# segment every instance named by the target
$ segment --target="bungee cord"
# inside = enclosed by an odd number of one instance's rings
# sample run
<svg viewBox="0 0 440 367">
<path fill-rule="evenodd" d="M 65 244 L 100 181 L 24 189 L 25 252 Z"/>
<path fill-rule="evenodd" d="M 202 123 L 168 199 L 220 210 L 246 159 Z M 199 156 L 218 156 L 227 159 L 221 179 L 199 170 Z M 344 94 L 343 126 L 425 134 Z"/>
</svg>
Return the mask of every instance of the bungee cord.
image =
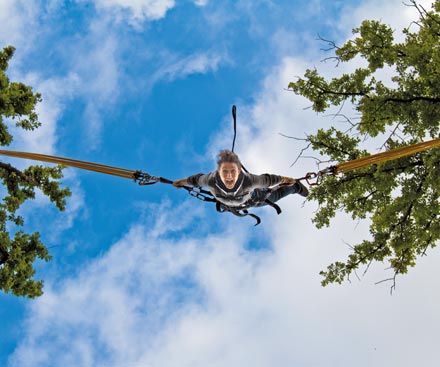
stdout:
<svg viewBox="0 0 440 367">
<path fill-rule="evenodd" d="M 133 170 L 107 165 L 63 157 L 29 152 L 5 150 L 0 150 L 0 155 L 17 158 L 34 160 L 62 165 L 130 179 L 143 186 L 155 184 L 159 182 L 167 184 L 173 184 L 173 181 L 163 177 L 150 175 L 149 173 L 138 170 Z M 306 180 L 310 186 L 314 186 L 319 185 L 325 176 L 342 174 L 365 167 L 411 155 L 424 151 L 435 148 L 440 146 L 440 138 L 406 146 L 344 162 L 333 165 L 317 172 L 309 172 L 303 177 L 297 179 L 297 181 Z M 198 187 L 186 186 L 182 187 L 192 196 L 202 201 L 215 202 L 217 211 L 222 212 L 230 212 L 235 215 L 242 217 L 248 215 L 257 220 L 257 225 L 261 222 L 260 218 L 254 214 L 247 212 L 250 206 L 236 207 L 230 207 L 218 201 L 211 192 Z M 233 132 L 232 153 L 234 151 L 237 132 L 236 113 L 236 106 L 232 106 L 233 128 Z M 282 212 L 276 204 L 274 206 L 278 214 Z M 248 172 L 244 166 L 241 167 Z"/>
</svg>

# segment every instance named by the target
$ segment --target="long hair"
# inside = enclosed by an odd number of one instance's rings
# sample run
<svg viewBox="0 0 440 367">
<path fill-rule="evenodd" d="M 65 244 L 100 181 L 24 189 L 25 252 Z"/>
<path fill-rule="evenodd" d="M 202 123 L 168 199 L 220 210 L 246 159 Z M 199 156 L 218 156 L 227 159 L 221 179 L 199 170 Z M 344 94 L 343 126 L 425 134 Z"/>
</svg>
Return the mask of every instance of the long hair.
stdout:
<svg viewBox="0 0 440 367">
<path fill-rule="evenodd" d="M 219 168 L 222 163 L 234 163 L 238 165 L 240 169 L 242 167 L 241 164 L 239 157 L 233 152 L 229 150 L 221 150 L 218 155 L 217 158 L 218 156 L 217 164 Z"/>
</svg>

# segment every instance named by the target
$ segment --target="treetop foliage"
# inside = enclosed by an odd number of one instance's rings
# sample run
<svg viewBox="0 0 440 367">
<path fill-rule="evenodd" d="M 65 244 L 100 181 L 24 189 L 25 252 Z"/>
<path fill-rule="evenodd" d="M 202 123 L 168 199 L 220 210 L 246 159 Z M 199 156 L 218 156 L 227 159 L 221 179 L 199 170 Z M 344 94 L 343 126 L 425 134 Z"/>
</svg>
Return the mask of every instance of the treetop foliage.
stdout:
<svg viewBox="0 0 440 367">
<path fill-rule="evenodd" d="M 22 171 L 8 163 L 0 162 L 0 179 L 4 187 L 0 204 L 0 289 L 19 296 L 36 297 L 42 294 L 43 281 L 34 279 L 35 270 L 33 265 L 36 258 L 48 261 L 50 257 L 48 250 L 40 241 L 40 234 L 37 232 L 30 234 L 24 232 L 24 218 L 18 214 L 22 204 L 27 200 L 35 198 L 35 190 L 38 189 L 52 201 L 59 210 L 64 210 L 66 203 L 66 197 L 70 195 L 70 191 L 66 188 L 61 188 L 59 181 L 62 176 L 61 167 L 31 166 Z M 40 93 L 34 93 L 31 87 L 19 82 L 11 82 L 6 73 L 9 62 L 15 51 L 14 47 L 9 46 L 0 51 L 0 145 L 5 146 L 11 144 L 13 138 L 8 129 L 8 124 L 13 123 L 24 130 L 34 130 L 41 125 L 35 112 L 36 104 L 42 100 Z"/>
<path fill-rule="evenodd" d="M 307 70 L 303 77 L 289 84 L 290 90 L 311 100 L 314 112 L 322 113 L 335 106 L 339 106 L 338 116 L 343 117 L 347 124 L 345 131 L 334 127 L 318 130 L 316 134 L 306 137 L 311 148 L 334 162 L 342 162 L 368 155 L 360 146 L 367 139 L 373 139 L 382 150 L 392 149 L 439 137 L 440 127 L 440 1 L 436 0 L 429 11 L 414 1 L 404 6 L 412 6 L 418 10 L 419 18 L 403 29 L 404 41 L 396 43 L 393 30 L 387 25 L 374 20 L 366 20 L 358 27 L 353 30 L 354 37 L 341 46 L 329 41 L 337 66 L 346 63 L 353 66 L 354 71 L 329 80 L 321 75 L 316 68 Z M 394 271 L 393 281 L 397 274 L 406 273 L 410 267 L 415 265 L 418 257 L 426 254 L 429 248 L 435 247 L 440 237 L 439 213 L 440 173 L 440 148 L 420 153 L 357 170 L 343 175 L 329 177 L 314 190 L 310 198 L 318 201 L 320 207 L 314 219 L 315 224 L 319 227 L 330 225 L 330 220 L 341 210 L 351 214 L 353 219 L 370 219 L 370 237 L 351 247 L 351 252 L 345 262 L 336 262 L 323 271 L 323 285 L 334 282 L 340 283 L 363 264 L 367 269 L 372 262 L 387 262 Z M 351 117 L 345 112 L 349 107 L 356 117 Z M 383 80 L 384 70 L 391 79 Z"/>
</svg>

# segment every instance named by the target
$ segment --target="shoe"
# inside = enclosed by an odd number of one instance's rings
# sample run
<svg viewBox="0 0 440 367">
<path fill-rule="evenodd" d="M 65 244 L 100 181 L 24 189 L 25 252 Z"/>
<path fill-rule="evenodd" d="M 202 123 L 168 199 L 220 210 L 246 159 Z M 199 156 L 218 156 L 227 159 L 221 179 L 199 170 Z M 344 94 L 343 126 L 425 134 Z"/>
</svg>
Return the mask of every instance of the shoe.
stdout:
<svg viewBox="0 0 440 367">
<path fill-rule="evenodd" d="M 294 185 L 294 187 L 298 190 L 295 192 L 301 196 L 306 197 L 309 195 L 309 192 L 306 186 L 304 185 L 299 181 L 297 181 Z"/>
</svg>

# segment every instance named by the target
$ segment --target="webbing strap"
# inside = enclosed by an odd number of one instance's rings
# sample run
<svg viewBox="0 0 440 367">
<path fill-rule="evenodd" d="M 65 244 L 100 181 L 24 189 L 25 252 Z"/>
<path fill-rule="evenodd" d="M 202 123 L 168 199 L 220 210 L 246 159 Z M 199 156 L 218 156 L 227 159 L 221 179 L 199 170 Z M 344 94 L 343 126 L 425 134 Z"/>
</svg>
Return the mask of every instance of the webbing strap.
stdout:
<svg viewBox="0 0 440 367">
<path fill-rule="evenodd" d="M 282 211 L 278 204 L 275 203 L 268 199 L 265 199 L 264 202 L 265 203 L 275 209 L 278 215 L 281 214 Z"/>
<path fill-rule="evenodd" d="M 256 220 L 256 224 L 254 226 L 260 225 L 261 221 L 260 217 L 254 214 L 248 212 L 247 207 L 239 208 L 231 207 L 224 204 L 217 200 L 216 203 L 216 210 L 221 213 L 229 212 L 236 216 L 241 217 L 249 216 L 255 219 Z"/>
<path fill-rule="evenodd" d="M 0 150 L 0 154 L 6 156 L 28 159 L 41 161 L 69 166 L 83 169 L 107 174 L 131 179 L 135 178 L 135 174 L 140 171 L 131 170 L 100 164 L 67 158 L 55 156 L 34 153 L 4 150 Z"/>
<path fill-rule="evenodd" d="M 440 146 L 440 138 L 433 140 L 394 149 L 384 152 L 337 164 L 334 168 L 335 168 L 334 173 L 336 174 L 348 172 L 356 169 L 399 158 L 417 153 L 426 150 L 436 147 Z"/>
</svg>

